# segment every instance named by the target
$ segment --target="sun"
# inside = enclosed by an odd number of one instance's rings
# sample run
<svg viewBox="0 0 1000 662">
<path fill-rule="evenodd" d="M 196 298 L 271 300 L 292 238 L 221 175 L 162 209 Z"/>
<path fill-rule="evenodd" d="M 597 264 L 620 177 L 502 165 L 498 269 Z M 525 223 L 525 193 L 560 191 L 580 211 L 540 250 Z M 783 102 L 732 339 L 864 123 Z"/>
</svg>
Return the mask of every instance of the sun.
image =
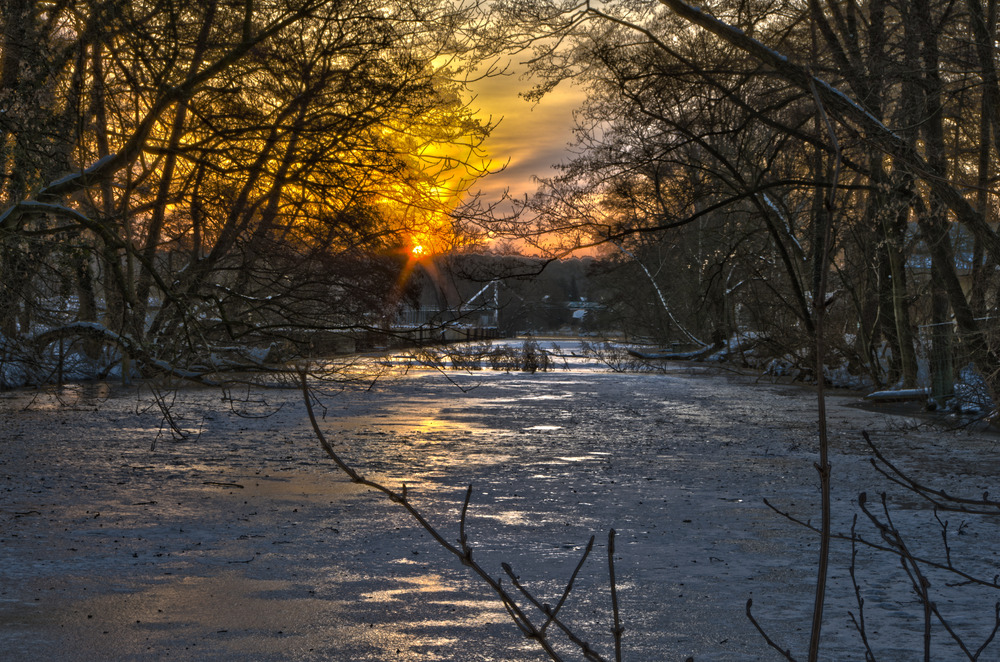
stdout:
<svg viewBox="0 0 1000 662">
<path fill-rule="evenodd" d="M 420 258 L 428 256 L 431 253 L 428 247 L 420 243 L 414 243 L 410 250 L 411 254 L 416 258 Z"/>
</svg>

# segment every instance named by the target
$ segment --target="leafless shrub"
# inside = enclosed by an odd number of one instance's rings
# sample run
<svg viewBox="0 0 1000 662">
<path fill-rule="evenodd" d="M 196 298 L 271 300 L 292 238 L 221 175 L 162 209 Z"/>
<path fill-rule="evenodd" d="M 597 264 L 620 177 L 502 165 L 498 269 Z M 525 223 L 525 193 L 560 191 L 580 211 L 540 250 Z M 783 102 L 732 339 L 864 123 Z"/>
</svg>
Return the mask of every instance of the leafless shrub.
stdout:
<svg viewBox="0 0 1000 662">
<path fill-rule="evenodd" d="M 547 350 L 541 348 L 535 340 L 526 340 L 523 344 L 521 350 L 521 354 L 523 358 L 522 371 L 532 373 L 539 371 L 548 371 L 554 366 L 550 354 Z"/>
<path fill-rule="evenodd" d="M 550 352 L 540 347 L 536 341 L 530 339 L 525 341 L 520 348 L 510 345 L 502 345 L 492 348 L 488 354 L 488 359 L 491 369 L 498 371 L 519 371 L 533 373 L 540 371 L 548 371 L 554 368 L 555 364 Z"/>
<path fill-rule="evenodd" d="M 482 369 L 482 365 L 489 355 L 493 348 L 492 343 L 488 342 L 483 343 L 463 344 L 452 346 L 445 346 L 441 351 L 449 360 L 452 368 L 456 370 L 462 370 L 477 371 Z"/>
<path fill-rule="evenodd" d="M 614 344 L 606 340 L 599 344 L 582 341 L 581 346 L 582 351 L 585 356 L 604 365 L 613 372 L 620 373 L 651 372 L 663 372 L 663 367 L 649 360 L 636 355 L 620 344 Z"/>
<path fill-rule="evenodd" d="M 409 358 L 418 365 L 438 370 L 445 369 L 444 355 L 432 348 L 422 347 L 408 351 Z"/>
<path fill-rule="evenodd" d="M 514 371 L 519 369 L 518 356 L 510 346 L 504 345 L 493 348 L 488 355 L 488 361 L 491 369 L 497 371 Z"/>
<path fill-rule="evenodd" d="M 450 369 L 454 370 L 475 371 L 481 370 L 484 363 L 494 350 L 491 342 L 469 344 L 445 345 L 438 347 L 424 347 L 412 350 L 408 354 L 411 360 L 420 365 L 438 370 Z"/>
</svg>

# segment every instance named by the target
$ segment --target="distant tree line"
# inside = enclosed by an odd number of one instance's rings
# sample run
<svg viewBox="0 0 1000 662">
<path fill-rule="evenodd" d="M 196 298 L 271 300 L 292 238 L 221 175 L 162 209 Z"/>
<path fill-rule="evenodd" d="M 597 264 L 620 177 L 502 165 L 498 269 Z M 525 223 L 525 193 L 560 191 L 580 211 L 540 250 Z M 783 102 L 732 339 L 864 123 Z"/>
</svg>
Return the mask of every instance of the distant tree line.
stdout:
<svg viewBox="0 0 1000 662">
<path fill-rule="evenodd" d="M 497 324 L 502 335 L 507 337 L 550 333 L 591 336 L 659 344 L 692 343 L 674 329 L 661 307 L 654 303 L 655 293 L 646 276 L 630 261 L 622 261 L 614 255 L 574 257 L 553 260 L 538 256 L 499 254 L 475 248 L 434 259 L 433 275 L 422 270 L 414 284 L 421 290 L 413 296 L 429 308 L 454 312 L 458 322 L 475 323 L 479 315 L 490 317 L 483 323 Z M 498 311 L 495 321 L 491 316 L 494 310 Z"/>
</svg>

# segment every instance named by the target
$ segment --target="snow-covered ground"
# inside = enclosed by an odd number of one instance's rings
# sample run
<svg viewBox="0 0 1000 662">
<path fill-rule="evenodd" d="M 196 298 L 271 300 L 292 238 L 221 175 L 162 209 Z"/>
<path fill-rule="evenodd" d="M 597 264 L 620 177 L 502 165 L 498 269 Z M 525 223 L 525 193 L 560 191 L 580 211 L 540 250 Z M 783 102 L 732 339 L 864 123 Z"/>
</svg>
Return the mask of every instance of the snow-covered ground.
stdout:
<svg viewBox="0 0 1000 662">
<path fill-rule="evenodd" d="M 335 472 L 313 437 L 295 391 L 235 392 L 225 401 L 218 390 L 191 388 L 165 394 L 178 426 L 200 433 L 179 441 L 161 434 L 162 416 L 148 389 L 82 385 L 42 393 L 17 391 L 0 394 L 0 647 L 2 659 L 93 660 L 183 659 L 528 661 L 544 659 L 473 576 L 384 498 L 353 486 Z M 468 525 L 477 560 L 499 577 L 504 560 L 549 603 L 556 602 L 591 533 L 598 539 L 563 613 L 611 660 L 606 541 L 609 528 L 617 529 L 617 572 L 625 631 L 624 660 L 778 660 L 744 615 L 747 598 L 770 635 L 800 658 L 805 658 L 817 551 L 816 537 L 766 508 L 763 498 L 799 517 L 819 521 L 815 462 L 816 414 L 812 391 L 681 364 L 662 374 L 609 374 L 595 364 L 572 359 L 558 370 L 538 374 L 413 370 L 382 379 L 374 387 L 327 394 L 324 425 L 340 451 L 365 475 L 401 487 L 452 540 L 466 485 L 474 485 Z M 858 408 L 859 395 L 836 395 L 829 399 L 836 531 L 849 533 L 858 493 L 888 491 L 891 515 L 915 553 L 944 560 L 941 528 L 926 505 L 890 486 L 871 467 L 862 428 L 900 465 L 926 482 L 972 498 L 997 489 L 997 436 L 983 432 L 946 432 L 913 418 Z M 896 558 L 862 549 L 856 562 L 870 641 L 879 660 L 922 659 L 922 611 Z M 863 649 L 847 612 L 859 613 L 849 574 L 850 544 L 835 542 L 822 659 L 863 660 Z M 974 651 L 991 630 L 999 591 L 955 584 L 955 577 L 928 571 L 935 600 Z M 990 579 L 999 572 L 1000 518 L 946 514 L 952 563 Z M 934 660 L 966 659 L 940 626 L 934 626 Z M 878 541 L 871 525 L 859 522 L 858 532 Z M 998 643 L 980 659 L 1000 659 Z"/>
</svg>

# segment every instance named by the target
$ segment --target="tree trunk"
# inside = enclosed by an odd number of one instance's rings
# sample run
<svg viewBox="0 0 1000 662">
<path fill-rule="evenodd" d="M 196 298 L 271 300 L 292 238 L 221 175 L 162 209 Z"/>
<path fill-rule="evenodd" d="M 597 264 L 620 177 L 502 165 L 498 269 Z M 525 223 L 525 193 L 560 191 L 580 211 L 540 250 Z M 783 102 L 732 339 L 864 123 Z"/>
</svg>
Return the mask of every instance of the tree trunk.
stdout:
<svg viewBox="0 0 1000 662">
<path fill-rule="evenodd" d="M 905 206 L 891 222 L 882 222 L 885 232 L 889 282 L 887 288 L 891 304 L 891 316 L 896 343 L 894 349 L 899 354 L 899 365 L 904 389 L 915 387 L 917 382 L 918 368 L 915 348 L 916 342 L 913 332 L 908 301 L 906 269 L 905 265 L 906 257 L 901 247 L 905 239 L 904 234 L 910 207 Z"/>
</svg>

